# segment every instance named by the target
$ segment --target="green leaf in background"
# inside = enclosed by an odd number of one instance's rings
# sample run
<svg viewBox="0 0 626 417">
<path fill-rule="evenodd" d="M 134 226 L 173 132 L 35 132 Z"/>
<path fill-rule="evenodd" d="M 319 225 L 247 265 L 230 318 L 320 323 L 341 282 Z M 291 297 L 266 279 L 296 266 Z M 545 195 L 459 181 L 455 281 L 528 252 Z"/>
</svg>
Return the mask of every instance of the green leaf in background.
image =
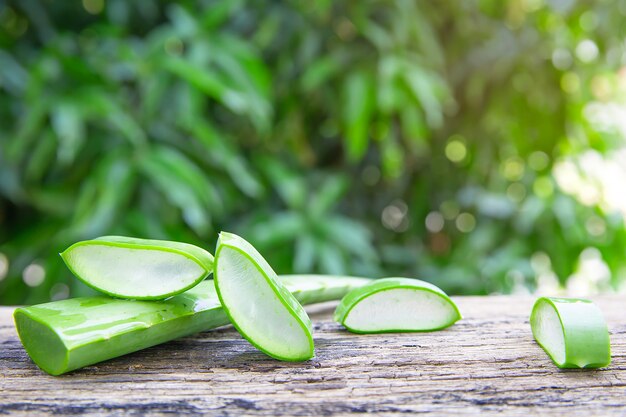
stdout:
<svg viewBox="0 0 626 417">
<path fill-rule="evenodd" d="M 346 143 L 348 158 L 353 161 L 362 158 L 367 149 L 369 137 L 369 128 L 375 101 L 374 79 L 369 73 L 362 71 L 352 73 L 347 76 L 344 86 L 343 100 L 344 106 L 344 120 L 346 132 Z"/>
<path fill-rule="evenodd" d="M 216 190 L 195 164 L 182 154 L 170 148 L 160 147 L 154 147 L 145 153 L 138 161 L 139 168 L 162 194 L 181 210 L 184 221 L 201 236 L 206 236 L 211 229 L 211 213 L 220 213 L 222 209 L 221 202 Z"/>
<path fill-rule="evenodd" d="M 105 231 L 111 229 L 117 219 L 123 216 L 123 210 L 127 205 L 135 185 L 135 170 L 120 153 L 114 153 L 100 160 L 93 173 L 80 190 L 74 217 L 71 227 L 61 233 L 69 233 L 74 239 L 100 235 Z"/>
<path fill-rule="evenodd" d="M 625 208 L 619 185 L 623 179 L 625 85 L 622 59 L 626 34 L 621 4 L 574 1 L 562 8 L 543 2 L 430 3 L 393 0 L 388 2 L 254 3 L 222 0 L 207 2 L 104 2 L 102 11 L 91 13 L 79 2 L 43 2 L 34 16 L 32 6 L 11 0 L 0 5 L 0 303 L 32 303 L 91 293 L 64 269 L 56 254 L 74 242 L 108 234 L 189 242 L 204 248 L 215 244 L 217 230 L 235 230 L 268 255 L 279 274 L 332 272 L 373 277 L 394 275 L 424 277 L 451 294 L 523 293 L 536 290 L 581 293 L 619 290 L 626 278 Z"/>
<path fill-rule="evenodd" d="M 196 66 L 190 62 L 180 58 L 171 58 L 166 61 L 166 68 L 209 96 L 219 101 L 235 113 L 239 113 L 244 112 L 247 107 L 243 93 L 226 87 L 220 80 L 218 76 L 210 68 Z"/>
<path fill-rule="evenodd" d="M 83 122 L 83 118 L 78 107 L 70 102 L 61 102 L 51 111 L 51 125 L 57 136 L 59 142 L 58 157 L 59 162 L 63 165 L 71 164 L 85 141 L 85 128 Z"/>
</svg>

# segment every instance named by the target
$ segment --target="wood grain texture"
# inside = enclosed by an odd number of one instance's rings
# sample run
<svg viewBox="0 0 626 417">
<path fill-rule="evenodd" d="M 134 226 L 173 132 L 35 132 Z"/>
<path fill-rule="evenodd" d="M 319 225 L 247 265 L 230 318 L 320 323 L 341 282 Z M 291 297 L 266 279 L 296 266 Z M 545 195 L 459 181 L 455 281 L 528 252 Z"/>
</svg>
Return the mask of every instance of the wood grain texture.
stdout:
<svg viewBox="0 0 626 417">
<path fill-rule="evenodd" d="M 254 349 L 231 326 L 175 341 L 57 377 L 47 376 L 31 362 L 18 340 L 11 317 L 12 308 L 0 307 L 0 415 L 37 416 L 53 415 L 186 416 L 217 415 L 227 416 L 346 415 L 373 413 L 380 415 L 420 414 L 443 415 L 552 415 L 557 416 L 626 415 L 626 301 L 624 297 L 606 296 L 594 299 L 606 316 L 611 334 L 613 361 L 609 368 L 594 371 L 558 370 L 533 340 L 528 320 L 533 298 L 495 297 L 454 297 L 465 318 L 450 329 L 432 333 L 369 335 L 352 335 L 329 319 L 336 302 L 307 308 L 314 320 L 316 359 L 302 363 L 286 363 L 273 360 Z"/>
</svg>

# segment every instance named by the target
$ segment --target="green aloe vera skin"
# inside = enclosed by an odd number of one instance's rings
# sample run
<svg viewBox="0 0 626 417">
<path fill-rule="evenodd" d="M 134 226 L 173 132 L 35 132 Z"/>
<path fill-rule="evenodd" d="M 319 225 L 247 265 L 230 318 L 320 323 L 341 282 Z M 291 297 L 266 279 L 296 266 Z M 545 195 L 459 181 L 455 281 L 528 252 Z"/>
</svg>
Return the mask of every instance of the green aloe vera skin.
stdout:
<svg viewBox="0 0 626 417">
<path fill-rule="evenodd" d="M 186 243 L 115 236 L 105 236 L 90 240 L 78 242 L 60 254 L 65 263 L 75 276 L 89 286 L 108 295 L 120 298 L 142 300 L 161 300 L 181 293 L 200 283 L 212 272 L 214 259 L 210 253 L 199 247 Z"/>
<path fill-rule="evenodd" d="M 408 278 L 385 278 L 375 280 L 364 286 L 354 289 L 343 298 L 337 308 L 334 315 L 335 320 L 351 332 L 364 334 L 369 333 L 422 332 L 439 330 L 451 326 L 462 317 L 455 303 L 440 289 L 434 285 L 420 280 Z"/>
<path fill-rule="evenodd" d="M 58 375 L 175 339 L 229 324 L 229 320 L 219 300 L 212 280 L 206 280 L 187 292 L 162 301 L 138 301 L 118 299 L 103 296 L 76 298 L 16 309 L 14 316 L 18 334 L 28 354 L 39 367 L 51 375 Z M 325 276 L 287 276 L 281 279 L 296 298 L 306 304 L 339 299 L 352 289 L 368 283 L 368 279 Z"/>
<path fill-rule="evenodd" d="M 536 302 L 531 313 L 530 322 L 533 335 L 537 342 L 559 368 L 599 368 L 608 366 L 611 360 L 609 332 L 604 318 L 599 308 L 593 303 L 587 299 L 541 297 Z"/>
<path fill-rule="evenodd" d="M 254 247 L 244 239 L 232 233 L 221 232 L 216 249 L 214 277 L 217 293 L 226 313 L 235 327 L 243 337 L 259 350 L 276 359 L 286 361 L 302 361 L 310 359 L 314 356 L 314 347 L 311 321 L 296 297 L 278 280 L 276 274 L 268 263 Z"/>
</svg>

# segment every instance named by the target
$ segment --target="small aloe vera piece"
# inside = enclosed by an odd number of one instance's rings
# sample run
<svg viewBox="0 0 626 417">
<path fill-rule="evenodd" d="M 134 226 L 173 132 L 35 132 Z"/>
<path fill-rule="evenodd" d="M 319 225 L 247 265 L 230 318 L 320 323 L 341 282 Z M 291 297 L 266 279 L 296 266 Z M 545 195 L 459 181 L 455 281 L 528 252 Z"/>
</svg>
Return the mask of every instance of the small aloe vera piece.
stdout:
<svg viewBox="0 0 626 417">
<path fill-rule="evenodd" d="M 311 321 L 297 299 L 277 279 L 277 275 L 266 261 L 250 243 L 235 234 L 221 232 L 219 238 L 216 251 L 214 277 L 217 293 L 224 308 L 232 323 L 242 336 L 258 349 L 275 359 L 287 361 L 303 361 L 314 357 L 314 348 Z"/>
<path fill-rule="evenodd" d="M 164 299 L 188 290 L 202 281 L 212 272 L 214 259 L 210 253 L 196 246 L 186 243 L 115 236 L 105 236 L 90 240 L 78 242 L 60 254 L 63 260 L 76 277 L 92 288 L 115 297 L 142 300 L 151 300 Z"/>
<path fill-rule="evenodd" d="M 175 339 L 229 324 L 229 320 L 217 296 L 213 280 L 205 280 L 189 291 L 161 301 L 142 301 L 118 299 L 102 296 L 76 298 L 15 309 L 14 316 L 18 334 L 28 354 L 38 366 L 49 374 L 57 375 Z M 339 299 L 349 291 L 371 281 L 367 279 L 343 277 L 310 276 L 287 276 L 279 278 L 300 302 L 307 304 Z"/>
<path fill-rule="evenodd" d="M 350 332 L 359 333 L 419 332 L 439 330 L 450 326 L 460 319 L 461 315 L 456 305 L 441 289 L 429 283 L 420 280 L 408 278 L 386 278 L 374 280 L 369 284 L 353 290 L 344 297 L 337 308 L 334 316 L 335 320 L 346 327 Z"/>
<path fill-rule="evenodd" d="M 610 340 L 607 325 L 601 312 L 597 306 L 587 299 L 541 297 L 536 302 L 531 313 L 530 322 L 533 335 L 538 344 L 542 347 L 558 368 L 598 368 L 608 366 L 611 360 L 610 347 Z"/>
</svg>

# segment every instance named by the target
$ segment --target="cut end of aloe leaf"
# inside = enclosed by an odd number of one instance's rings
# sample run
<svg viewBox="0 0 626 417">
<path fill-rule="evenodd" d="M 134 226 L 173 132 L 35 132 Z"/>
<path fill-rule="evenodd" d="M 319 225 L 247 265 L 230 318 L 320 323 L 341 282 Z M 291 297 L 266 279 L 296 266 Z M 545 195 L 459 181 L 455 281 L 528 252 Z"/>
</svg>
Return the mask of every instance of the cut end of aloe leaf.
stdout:
<svg viewBox="0 0 626 417">
<path fill-rule="evenodd" d="M 314 352 L 310 318 L 296 299 L 277 279 L 276 273 L 252 245 L 237 235 L 221 232 L 216 252 L 214 278 L 218 294 L 226 312 L 233 324 L 242 335 L 246 339 L 257 348 L 275 359 L 290 361 L 301 361 L 313 358 Z"/>
<path fill-rule="evenodd" d="M 536 301 L 531 314 L 530 323 L 534 338 L 559 368 L 598 368 L 608 366 L 610 362 L 610 341 L 607 326 L 600 310 L 591 301 L 583 299 L 574 299 L 541 297 Z"/>
<path fill-rule="evenodd" d="M 133 299 L 163 299 L 182 292 L 196 285 L 210 274 L 213 264 L 213 256 L 206 251 L 193 245 L 183 243 L 112 236 L 107 236 L 91 240 L 79 242 L 66 249 L 61 255 L 66 264 L 77 277 L 93 288 L 112 296 Z"/>
<path fill-rule="evenodd" d="M 348 293 L 342 300 L 335 312 L 335 320 L 346 327 L 350 331 L 357 333 L 418 332 L 439 330 L 450 326 L 461 318 L 458 308 L 450 298 L 439 288 L 421 280 L 406 278 L 387 278 L 376 280 L 369 284 Z"/>
<path fill-rule="evenodd" d="M 543 348 L 558 366 L 565 364 L 566 359 L 565 342 L 563 329 L 558 315 L 553 305 L 548 302 L 542 302 L 537 305 L 533 311 L 532 329 L 536 340 Z"/>
<path fill-rule="evenodd" d="M 48 326 L 34 319 L 21 309 L 17 309 L 14 314 L 14 318 L 20 339 L 23 340 L 42 339 L 46 339 L 46 344 L 24 344 L 28 354 L 37 365 L 46 372 L 52 375 L 60 375 L 66 371 L 68 360 L 68 349 L 60 337 Z"/>
</svg>

